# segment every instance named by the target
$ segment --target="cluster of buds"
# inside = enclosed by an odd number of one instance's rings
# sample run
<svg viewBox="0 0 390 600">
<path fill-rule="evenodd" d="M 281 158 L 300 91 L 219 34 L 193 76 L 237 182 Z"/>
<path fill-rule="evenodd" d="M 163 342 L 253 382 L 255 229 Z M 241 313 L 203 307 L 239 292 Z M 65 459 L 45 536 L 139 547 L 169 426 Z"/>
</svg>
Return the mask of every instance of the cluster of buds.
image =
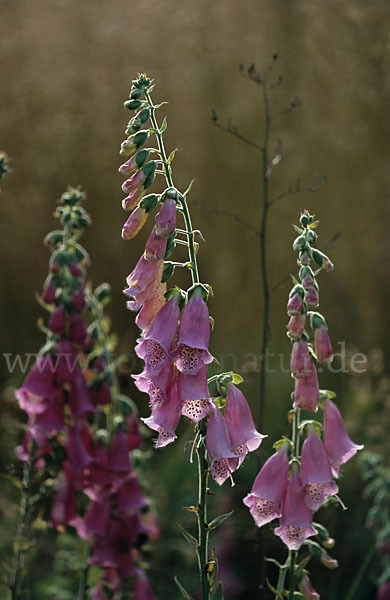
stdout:
<svg viewBox="0 0 390 600">
<path fill-rule="evenodd" d="M 89 262 L 88 254 L 77 240 L 91 220 L 81 205 L 84 195 L 79 189 L 69 189 L 63 196 L 55 213 L 63 228 L 47 235 L 44 242 L 51 250 L 49 272 L 40 299 L 41 303 L 50 313 L 48 327 L 44 328 L 47 338 L 37 360 L 22 387 L 15 392 L 19 405 L 29 415 L 23 444 L 16 449 L 17 457 L 27 462 L 41 480 L 56 481 L 55 490 L 47 484 L 46 489 L 50 496 L 50 525 L 61 531 L 71 525 L 91 546 L 89 564 L 104 568 L 101 581 L 92 592 L 96 599 L 106 598 L 104 590 L 111 590 L 109 597 L 118 597 L 124 580 L 135 576 L 134 585 L 142 591 L 148 584 L 142 571 L 136 564 L 142 544 L 146 539 L 156 537 L 158 530 L 156 522 L 146 522 L 142 514 L 148 505 L 130 461 L 129 451 L 139 447 L 141 443 L 136 417 L 127 399 L 116 393 L 111 356 L 113 341 L 109 336 L 103 308 L 109 297 L 109 286 L 105 283 L 92 292 L 86 281 L 85 270 Z M 117 415 L 113 415 L 113 404 L 122 406 Z M 106 427 L 98 429 L 103 420 Z"/>
<path fill-rule="evenodd" d="M 186 211 L 185 197 L 171 184 L 162 194 L 144 197 L 132 214 L 124 227 L 126 240 L 132 238 L 144 223 L 148 214 L 158 206 L 159 211 L 142 255 L 136 266 L 128 277 L 125 292 L 131 299 L 127 304 L 129 310 L 138 311 L 136 322 L 142 332 L 135 349 L 138 356 L 145 361 L 143 373 L 134 376 L 137 388 L 149 395 L 151 415 L 143 421 L 148 427 L 157 432 L 156 448 L 163 447 L 177 439 L 175 431 L 181 416 L 187 417 L 197 426 L 208 416 L 206 443 L 212 474 L 217 484 L 222 484 L 242 462 L 248 451 L 256 449 L 264 436 L 256 431 L 249 407 L 244 397 L 234 384 L 232 375 L 219 380 L 226 398 L 221 405 L 226 406 L 224 415 L 210 396 L 207 365 L 214 360 L 208 349 L 210 336 L 210 319 L 207 304 L 210 288 L 196 281 L 188 291 L 176 288 L 166 291 L 166 281 L 172 276 L 175 266 L 180 264 L 166 260 L 180 242 L 189 247 L 193 231 L 187 231 L 187 241 L 177 239 L 177 234 L 184 231 L 176 229 L 176 214 Z M 150 114 L 154 131 L 160 141 L 167 122 L 159 129 L 154 125 L 154 109 L 149 94 L 151 81 L 141 74 L 138 80 L 132 82 L 130 100 L 125 103 L 126 108 L 140 111 L 129 123 L 130 132 L 133 136 L 132 126 L 141 122 L 141 115 Z M 145 172 L 138 166 L 144 157 L 137 158 L 145 150 L 140 150 L 129 161 L 120 167 L 120 172 L 127 175 L 129 168 L 136 169 L 130 180 L 126 181 L 123 187 L 127 192 L 133 181 L 152 182 L 151 178 L 144 180 Z M 161 146 L 153 151 L 159 156 L 168 183 L 172 183 L 170 165 Z M 194 265 L 189 263 L 184 266 L 194 270 Z M 133 143 L 131 152 L 138 150 Z"/>
<path fill-rule="evenodd" d="M 299 234 L 292 247 L 298 252 L 299 280 L 295 280 L 288 299 L 287 312 L 290 317 L 286 332 L 292 343 L 290 370 L 295 382 L 293 397 L 293 407 L 289 414 L 289 419 L 293 426 L 292 439 L 284 438 L 273 445 L 277 452 L 266 461 L 255 481 L 252 490 L 243 500 L 259 528 L 277 517 L 281 520 L 274 532 L 290 550 L 297 551 L 305 543 L 314 555 L 318 556 L 327 567 L 332 568 L 338 565 L 317 542 L 307 540 L 310 536 L 319 536 L 318 526 L 312 522 L 313 513 L 319 509 L 328 498 L 337 494 L 338 487 L 334 479 L 338 478 L 341 466 L 363 447 L 355 444 L 350 440 L 338 408 L 331 399 L 336 396 L 333 392 L 319 389 L 317 364 L 330 363 L 333 356 L 325 319 L 319 312 L 311 311 L 319 305 L 319 289 L 316 278 L 321 270 L 331 271 L 334 267 L 328 257 L 313 246 L 317 238 L 315 231 L 317 224 L 306 210 L 300 217 L 300 227 L 295 227 Z M 319 405 L 324 411 L 323 423 L 310 419 L 300 422 L 300 410 L 317 412 Z M 301 592 L 305 598 L 317 598 L 305 573 L 299 584 Z M 313 344 L 306 328 L 308 322 L 315 338 Z M 306 432 L 306 438 L 300 448 L 300 440 Z"/>
</svg>

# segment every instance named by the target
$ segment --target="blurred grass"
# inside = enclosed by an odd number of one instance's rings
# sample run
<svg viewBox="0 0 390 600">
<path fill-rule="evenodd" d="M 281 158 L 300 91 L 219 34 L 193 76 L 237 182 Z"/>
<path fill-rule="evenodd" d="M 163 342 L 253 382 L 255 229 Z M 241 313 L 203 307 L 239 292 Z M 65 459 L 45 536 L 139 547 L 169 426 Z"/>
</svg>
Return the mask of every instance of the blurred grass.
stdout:
<svg viewBox="0 0 390 600">
<path fill-rule="evenodd" d="M 119 238 L 122 222 L 118 149 L 129 114 L 122 107 L 132 78 L 141 70 L 156 78 L 155 99 L 170 101 L 160 112 L 168 115 L 167 148 L 180 147 L 174 162 L 175 183 L 183 188 L 196 176 L 192 197 L 204 204 L 236 213 L 256 227 L 261 217 L 260 166 L 256 152 L 213 127 L 210 117 L 212 108 L 258 142 L 262 141 L 262 106 L 257 87 L 239 76 L 238 63 L 266 68 L 274 52 L 280 53 L 274 75 L 284 75 L 284 84 L 274 90 L 271 102 L 275 113 L 298 95 L 303 106 L 274 121 L 271 149 L 283 138 L 283 159 L 272 175 L 271 192 L 274 197 L 301 178 L 302 186 L 311 183 L 317 173 L 328 176 L 323 190 L 280 200 L 272 207 L 269 234 L 271 285 L 277 283 L 294 265 L 292 224 L 305 206 L 321 219 L 319 246 L 338 231 L 342 235 L 328 251 L 337 266 L 333 275 L 321 274 L 321 308 L 326 316 L 334 344 L 345 339 L 348 350 L 369 355 L 368 373 L 326 375 L 320 383 L 336 390 L 354 439 L 383 450 L 389 407 L 388 389 L 389 355 L 389 171 L 389 4 L 384 0 L 366 3 L 361 0 L 276 2 L 248 0 L 244 3 L 173 0 L 169 4 L 151 0 L 145 2 L 53 0 L 1 0 L 1 45 L 0 146 L 10 154 L 12 173 L 3 181 L 0 206 L 1 336 L 2 353 L 37 352 L 42 339 L 35 322 L 42 312 L 33 298 L 46 276 L 48 255 L 41 240 L 54 224 L 51 213 L 65 186 L 81 184 L 88 194 L 86 206 L 95 224 L 83 239 L 92 257 L 91 276 L 95 285 L 106 280 L 113 286 L 112 319 L 120 340 L 120 351 L 130 352 L 138 333 L 121 294 L 125 278 L 139 257 L 147 232 L 127 245 Z M 213 285 L 215 296 L 209 304 L 216 323 L 212 339 L 212 353 L 235 362 L 239 371 L 260 352 L 261 292 L 259 274 L 259 245 L 257 237 L 229 218 L 208 213 L 193 204 L 193 221 L 207 239 L 198 252 L 202 278 Z M 174 446 L 154 455 L 149 466 L 164 530 L 153 565 L 159 598 L 178 595 L 170 577 L 173 563 L 183 582 L 193 589 L 192 556 L 176 528 L 178 518 L 185 527 L 190 517 L 180 506 L 194 502 L 195 494 L 181 438 Z M 367 501 L 363 501 L 357 461 L 346 469 L 341 493 L 350 510 L 332 516 L 340 569 L 329 576 L 323 567 L 316 569 L 316 585 L 324 598 L 342 599 L 369 542 L 362 524 Z M 248 491 L 257 468 L 253 456 L 238 476 L 231 496 L 223 488 L 212 501 L 212 511 L 235 506 L 237 513 L 230 526 L 233 543 L 231 573 L 236 572 L 244 599 L 254 582 L 253 529 L 250 517 L 241 509 L 241 497 Z M 285 418 L 291 386 L 289 376 L 271 373 L 264 431 L 269 435 L 259 454 L 264 459 L 276 438 L 287 430 Z M 19 437 L 16 412 L 8 387 L 1 409 L 1 464 L 6 473 L 19 468 L 11 452 Z M 270 353 L 289 352 L 284 330 L 288 281 L 272 295 Z M 15 513 L 8 501 L 1 504 L 3 545 L 9 549 Z M 244 389 L 256 415 L 258 399 L 258 373 L 246 371 Z M 20 371 L 10 375 L 2 358 L 0 372 L 4 386 L 20 385 L 23 377 Z M 356 600 L 368 600 L 373 589 L 367 576 Z M 127 387 L 146 412 L 145 401 L 128 381 Z M 5 482 L 4 497 L 12 499 L 11 483 Z M 269 534 L 275 554 L 282 550 Z"/>
</svg>

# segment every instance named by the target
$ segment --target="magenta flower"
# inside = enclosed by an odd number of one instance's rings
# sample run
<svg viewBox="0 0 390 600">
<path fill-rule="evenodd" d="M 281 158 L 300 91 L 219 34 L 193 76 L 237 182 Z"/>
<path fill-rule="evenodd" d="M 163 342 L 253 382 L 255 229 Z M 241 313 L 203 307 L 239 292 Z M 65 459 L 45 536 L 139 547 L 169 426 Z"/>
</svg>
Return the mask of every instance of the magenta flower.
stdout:
<svg viewBox="0 0 390 600">
<path fill-rule="evenodd" d="M 302 339 L 298 340 L 300 341 L 295 341 L 293 344 L 290 362 L 290 369 L 293 377 L 297 379 L 305 378 L 309 377 L 311 372 L 312 366 L 312 362 L 309 351 L 307 343 Z"/>
<path fill-rule="evenodd" d="M 314 334 L 315 350 L 318 361 L 322 363 L 330 363 L 333 358 L 333 352 L 332 348 L 326 327 L 323 324 L 316 328 L 315 329 Z"/>
<path fill-rule="evenodd" d="M 305 301 L 308 307 L 310 308 L 314 308 L 318 306 L 319 302 L 319 294 L 316 288 L 315 287 L 311 287 L 305 290 Z"/>
<path fill-rule="evenodd" d="M 273 520 L 281 516 L 280 509 L 280 505 L 286 490 L 288 479 L 288 469 L 287 446 L 285 443 L 279 451 L 272 455 L 265 463 L 256 478 L 251 491 L 242 501 L 250 510 L 250 512 L 257 526 L 260 527 Z"/>
<path fill-rule="evenodd" d="M 295 385 L 293 406 L 297 408 L 308 410 L 317 411 L 317 408 L 319 400 L 319 387 L 317 371 L 312 361 L 309 362 L 311 363 L 309 376 L 305 378 L 296 379 Z"/>
<path fill-rule="evenodd" d="M 312 527 L 312 513 L 305 503 L 303 498 L 302 487 L 297 466 L 293 464 L 287 489 L 282 504 L 282 515 L 280 519 L 280 526 L 274 530 L 275 534 L 280 537 L 289 550 L 298 550 L 306 539 L 311 536 L 317 535 L 317 531 Z"/>
<path fill-rule="evenodd" d="M 142 489 L 134 472 L 132 472 L 126 479 L 116 492 L 116 506 L 118 511 L 121 515 L 132 513 L 140 509 L 148 504 L 148 502 L 142 491 Z"/>
<path fill-rule="evenodd" d="M 44 412 L 47 407 L 47 401 L 52 397 L 54 390 L 54 371 L 50 355 L 38 358 L 21 388 L 15 390 L 15 394 L 20 406 L 28 415 L 32 415 Z"/>
<path fill-rule="evenodd" d="M 325 449 L 331 464 L 333 476 L 338 478 L 341 465 L 345 463 L 357 453 L 357 451 L 363 449 L 363 445 L 354 444 L 348 435 L 341 415 L 337 407 L 329 398 L 325 403 L 324 410 L 324 427 L 323 432 Z"/>
<path fill-rule="evenodd" d="M 73 305 L 75 309 L 75 310 L 80 311 L 84 309 L 86 305 L 85 297 L 83 287 L 79 287 L 74 293 L 72 297 Z"/>
<path fill-rule="evenodd" d="M 302 312 L 303 302 L 301 297 L 299 293 L 297 292 L 296 292 L 289 298 L 287 306 L 287 311 L 288 315 L 293 316 L 300 315 Z"/>
<path fill-rule="evenodd" d="M 43 301 L 47 304 L 53 304 L 55 300 L 57 287 L 56 287 L 51 279 L 50 279 L 45 286 L 42 292 L 41 296 Z"/>
<path fill-rule="evenodd" d="M 145 371 L 138 375 L 131 376 L 135 379 L 135 383 L 138 389 L 148 394 L 150 399 L 151 409 L 160 407 L 165 401 L 167 397 L 166 391 L 172 376 L 172 364 L 168 363 L 156 376 Z"/>
<path fill-rule="evenodd" d="M 61 333 L 65 331 L 66 325 L 65 309 L 64 305 L 59 305 L 61 306 L 57 306 L 51 314 L 48 325 L 49 329 L 54 333 Z"/>
<path fill-rule="evenodd" d="M 306 318 L 306 314 L 299 314 L 291 317 L 287 325 L 287 335 L 291 338 L 298 339 L 302 336 L 305 329 Z"/>
<path fill-rule="evenodd" d="M 207 381 L 208 373 L 206 365 L 195 375 L 184 375 L 179 372 L 178 379 L 179 396 L 181 403 L 181 414 L 196 422 L 204 418 L 209 414 L 213 407 L 210 398 Z"/>
<path fill-rule="evenodd" d="M 127 433 L 119 428 L 112 437 L 108 454 L 108 468 L 114 472 L 123 472 L 127 473 L 131 471 L 131 466 L 128 447 Z"/>
<path fill-rule="evenodd" d="M 128 211 L 135 209 L 135 208 L 145 194 L 145 190 L 142 186 L 130 192 L 122 201 L 122 206 L 123 210 Z M 146 221 L 147 216 L 144 220 Z M 141 225 L 141 229 L 142 227 L 144 225 Z"/>
<path fill-rule="evenodd" d="M 140 169 L 128 179 L 123 182 L 122 187 L 123 192 L 128 193 L 135 190 L 143 184 L 147 176 L 144 171 Z"/>
<path fill-rule="evenodd" d="M 135 320 L 136 324 L 142 331 L 146 331 L 149 327 L 151 323 L 158 313 L 166 303 L 165 295 L 166 289 L 166 282 L 162 283 L 159 279 L 155 278 L 157 284 L 154 288 L 154 293 L 142 306 Z"/>
<path fill-rule="evenodd" d="M 314 511 L 318 509 L 328 496 L 332 496 L 338 493 L 338 487 L 333 481 L 330 463 L 324 447 L 319 437 L 316 433 L 313 426 L 310 426 L 310 432 L 303 444 L 301 460 L 301 469 L 300 476 L 304 494 L 304 500 L 309 509 Z"/>
<path fill-rule="evenodd" d="M 158 236 L 156 232 L 156 227 L 153 227 L 152 231 L 145 246 L 144 256 L 146 260 L 154 261 L 159 260 L 163 258 L 165 253 L 167 242 L 167 238 L 165 237 Z"/>
<path fill-rule="evenodd" d="M 143 572 L 134 578 L 133 588 L 132 593 L 132 597 L 136 600 L 155 600 L 154 594 L 148 579 Z"/>
<path fill-rule="evenodd" d="M 167 197 L 164 201 L 160 211 L 157 218 L 155 228 L 156 235 L 159 237 L 167 237 L 172 234 L 175 230 L 176 224 L 176 201 L 172 198 Z"/>
<path fill-rule="evenodd" d="M 129 240 L 134 238 L 144 225 L 148 217 L 149 212 L 148 214 L 141 206 L 137 206 L 131 214 L 123 226 L 121 234 L 124 240 Z M 129 210 L 128 205 L 126 205 L 126 209 Z M 139 198 L 138 196 L 137 202 Z M 124 199 L 127 200 L 127 198 Z"/>
<path fill-rule="evenodd" d="M 69 403 L 72 414 L 75 417 L 81 417 L 96 412 L 96 407 L 93 401 L 85 379 L 81 371 L 78 369 L 74 372 L 69 395 Z"/>
<path fill-rule="evenodd" d="M 239 457 L 239 464 L 241 464 L 248 452 L 256 450 L 260 445 L 265 436 L 259 433 L 255 427 L 250 409 L 244 396 L 238 388 L 232 383 L 226 385 L 227 390 L 226 403 L 224 416 L 228 428 L 231 445 L 231 450 L 235 455 Z"/>
<path fill-rule="evenodd" d="M 208 349 L 210 334 L 210 324 L 207 306 L 202 297 L 199 289 L 197 289 L 183 310 L 178 331 L 177 348 L 172 354 L 172 359 L 176 362 L 176 366 L 179 371 L 186 375 L 196 375 L 204 364 L 212 362 L 213 358 Z"/>
<path fill-rule="evenodd" d="M 390 600 L 390 580 L 381 585 L 378 589 L 376 600 Z"/>
<path fill-rule="evenodd" d="M 57 345 L 56 350 L 55 377 L 56 383 L 61 384 L 71 382 L 79 370 L 78 363 L 78 356 L 70 342 L 63 338 Z"/>
<path fill-rule="evenodd" d="M 211 473 L 214 479 L 220 486 L 239 467 L 239 461 L 237 457 L 230 449 L 231 444 L 228 430 L 226 422 L 223 416 L 217 407 L 213 404 L 212 411 L 207 426 L 206 441 L 206 445 L 211 465 Z"/>
<path fill-rule="evenodd" d="M 69 319 L 69 337 L 71 341 L 77 344 L 82 344 L 85 340 L 87 336 L 87 332 L 82 316 L 78 313 L 74 313 L 76 314 L 71 315 Z"/>
<path fill-rule="evenodd" d="M 303 596 L 304 600 L 320 600 L 320 596 L 314 589 L 309 579 L 305 574 L 302 579 L 298 582 L 298 588 L 301 593 Z"/>
<path fill-rule="evenodd" d="M 106 536 L 111 512 L 111 499 L 105 497 L 91 502 L 87 511 L 84 517 L 84 526 L 87 531 L 102 537 Z"/>
<path fill-rule="evenodd" d="M 157 275 L 160 271 L 162 261 L 147 261 L 142 255 L 133 271 L 127 278 L 127 283 L 129 287 L 123 292 L 128 295 L 136 298 L 139 294 L 147 289 L 149 285 L 153 283 Z"/>
<path fill-rule="evenodd" d="M 140 338 L 135 350 L 138 356 L 144 359 L 146 366 L 146 371 L 152 375 L 157 375 L 170 360 L 169 352 L 175 337 L 180 311 L 178 305 L 179 294 L 175 294 L 160 310 L 143 336 Z"/>
<path fill-rule="evenodd" d="M 94 460 L 87 450 L 83 434 L 74 427 L 69 427 L 67 433 L 67 438 L 66 447 L 68 459 L 75 470 L 79 471 L 89 466 Z"/>
<path fill-rule="evenodd" d="M 162 447 L 172 442 L 176 439 L 175 430 L 179 421 L 181 412 L 181 404 L 178 393 L 177 376 L 173 376 L 168 389 L 167 390 L 167 399 L 162 405 L 154 407 L 150 417 L 141 419 L 148 427 L 158 432 L 159 436 L 155 444 L 157 448 Z"/>
<path fill-rule="evenodd" d="M 51 507 L 51 525 L 54 527 L 63 527 L 67 525 L 73 525 L 76 523 L 78 518 L 76 506 L 75 489 L 75 479 L 73 471 L 69 463 L 65 461 L 62 465 L 62 469 L 58 476 L 56 487 L 56 492 L 53 497 Z"/>
<path fill-rule="evenodd" d="M 128 440 L 128 445 L 129 451 L 140 448 L 142 444 L 142 439 L 138 424 L 138 420 L 134 413 L 125 418 L 126 424 Z"/>
</svg>

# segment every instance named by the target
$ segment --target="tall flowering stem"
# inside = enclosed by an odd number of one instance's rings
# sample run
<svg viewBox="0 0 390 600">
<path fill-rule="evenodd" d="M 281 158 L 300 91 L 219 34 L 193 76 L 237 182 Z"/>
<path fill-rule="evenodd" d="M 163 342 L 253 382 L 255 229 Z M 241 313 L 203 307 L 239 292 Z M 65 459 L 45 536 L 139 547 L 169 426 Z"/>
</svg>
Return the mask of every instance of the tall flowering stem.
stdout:
<svg viewBox="0 0 390 600">
<path fill-rule="evenodd" d="M 121 144 L 121 154 L 129 158 L 118 170 L 129 177 L 122 186 L 123 191 L 130 194 L 121 202 L 124 209 L 133 211 L 122 229 L 123 239 L 132 239 L 145 223 L 149 214 L 159 207 L 159 212 L 143 254 L 127 280 L 128 309 L 138 312 L 136 322 L 142 332 L 135 350 L 145 362 L 144 371 L 135 377 L 137 387 L 149 395 L 152 415 L 144 420 L 145 424 L 158 433 L 156 447 L 162 447 L 176 440 L 175 430 L 181 415 L 194 422 L 194 438 L 190 461 L 195 450 L 198 464 L 198 504 L 187 508 L 196 515 L 198 524 L 197 539 L 182 528 L 183 535 L 197 552 L 202 599 L 207 600 L 218 588 L 215 550 L 209 551 L 209 533 L 230 515 L 221 515 L 209 523 L 207 512 L 208 479 L 210 472 L 217 484 L 222 485 L 242 463 L 247 453 L 260 445 L 263 436 L 255 430 L 249 407 L 244 397 L 235 386 L 243 380 L 233 373 L 221 374 L 208 378 L 208 365 L 214 360 L 208 349 L 210 334 L 210 321 L 207 302 L 212 291 L 211 286 L 201 282 L 197 261 L 195 235 L 202 235 L 193 229 L 187 202 L 188 190 L 183 194 L 174 186 L 171 167 L 174 151 L 167 157 L 163 140 L 166 120 L 159 126 L 156 117 L 157 106 L 152 103 L 151 93 L 152 83 L 144 74 L 132 82 L 127 109 L 140 111 L 129 121 L 126 132 L 130 136 Z M 176 287 L 166 291 L 166 284 L 178 266 L 190 269 L 191 285 L 186 291 Z M 158 174 L 163 175 L 167 187 L 163 193 L 144 195 Z M 188 261 L 182 262 L 167 260 L 178 245 L 185 245 L 188 253 Z M 156 135 L 158 148 L 140 149 L 152 133 Z M 183 215 L 184 229 L 177 228 L 176 213 Z M 190 597 L 176 577 L 176 582 L 184 598 Z M 217 389 L 219 397 L 211 399 L 209 385 Z M 157 154 L 157 160 L 146 162 L 151 152 Z M 139 130 L 150 119 L 151 129 Z"/>
<path fill-rule="evenodd" d="M 327 256 L 315 247 L 317 236 L 315 230 L 319 222 L 305 210 L 300 219 L 300 226 L 294 226 L 298 234 L 292 248 L 298 253 L 299 279 L 293 278 L 293 285 L 287 304 L 287 312 L 290 318 L 286 329 L 292 345 L 290 365 L 291 375 L 294 379 L 293 406 L 287 415 L 291 426 L 291 434 L 274 443 L 276 453 L 267 460 L 256 479 L 251 492 L 244 500 L 259 528 L 275 518 L 280 518 L 279 526 L 273 531 L 288 548 L 288 557 L 284 564 L 278 564 L 280 570 L 276 589 L 269 581 L 268 586 L 275 595 L 275 600 L 283 598 L 293 599 L 297 588 L 304 598 L 320 598 L 309 581 L 307 566 L 311 557 L 317 557 L 327 568 L 337 568 L 337 561 L 330 557 L 326 550 L 334 544 L 324 526 L 313 521 L 313 513 L 323 505 L 338 499 L 338 487 L 335 480 L 339 475 L 340 467 L 362 448 L 350 440 L 338 409 L 332 400 L 336 396 L 332 391 L 319 389 L 317 365 L 331 363 L 333 354 L 324 316 L 316 310 L 319 304 L 319 287 L 316 279 L 321 271 L 333 271 L 333 265 Z M 302 421 L 302 414 L 306 411 L 317 412 L 320 407 L 324 414 L 322 422 L 311 418 L 310 414 Z M 300 548 L 306 549 L 310 552 L 299 561 Z M 288 591 L 284 587 L 288 571 Z"/>
</svg>

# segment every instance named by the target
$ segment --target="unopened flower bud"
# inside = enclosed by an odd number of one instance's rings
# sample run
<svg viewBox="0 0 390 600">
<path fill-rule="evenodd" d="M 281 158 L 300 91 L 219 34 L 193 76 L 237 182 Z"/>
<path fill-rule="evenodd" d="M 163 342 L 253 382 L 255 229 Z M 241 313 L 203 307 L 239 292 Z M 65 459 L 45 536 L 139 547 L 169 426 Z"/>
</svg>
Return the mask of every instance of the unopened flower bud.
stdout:
<svg viewBox="0 0 390 600">
<path fill-rule="evenodd" d="M 298 588 L 302 595 L 304 599 L 305 600 L 320 600 L 320 596 L 314 589 L 309 579 L 305 574 L 302 579 L 298 582 Z"/>
<path fill-rule="evenodd" d="M 301 295 L 297 292 L 295 292 L 289 299 L 287 305 L 287 311 L 288 315 L 293 316 L 294 316 L 298 315 L 302 313 L 303 301 Z"/>
<path fill-rule="evenodd" d="M 74 292 L 72 297 L 73 303 L 75 310 L 80 311 L 84 309 L 86 304 L 83 287 L 81 287 Z"/>
<path fill-rule="evenodd" d="M 52 280 L 49 280 L 49 281 L 44 288 L 41 296 L 43 301 L 47 304 L 52 304 L 55 300 L 56 295 L 56 291 L 57 289 Z"/>
<path fill-rule="evenodd" d="M 316 328 L 314 332 L 315 350 L 318 361 L 322 363 L 330 363 L 333 358 L 333 352 L 331 344 L 327 330 L 324 324 L 323 324 Z"/>
<path fill-rule="evenodd" d="M 69 268 L 71 273 L 73 277 L 79 277 L 83 274 L 83 270 L 79 263 L 73 261 L 69 264 Z"/>
<path fill-rule="evenodd" d="M 315 308 L 318 306 L 319 302 L 319 296 L 318 292 L 315 287 L 311 287 L 305 291 L 305 299 L 306 303 L 309 308 Z"/>
<path fill-rule="evenodd" d="M 148 214 L 142 206 L 138 206 L 131 214 L 126 222 L 123 227 L 121 235 L 124 240 L 128 240 L 133 239 L 142 228 L 147 220 Z"/>
<path fill-rule="evenodd" d="M 139 89 L 133 88 L 130 93 L 130 99 L 134 100 L 138 100 L 142 97 L 143 91 Z"/>
<path fill-rule="evenodd" d="M 291 338 L 295 339 L 299 339 L 303 334 L 305 328 L 306 318 L 306 314 L 299 314 L 291 317 L 287 325 L 287 335 Z"/>
<path fill-rule="evenodd" d="M 128 109 L 129 110 L 136 110 L 142 106 L 142 101 L 140 100 L 135 99 L 133 100 L 131 99 L 124 102 L 124 107 Z"/>
<path fill-rule="evenodd" d="M 155 261 L 164 258 L 165 251 L 167 243 L 167 237 L 158 237 L 154 227 L 145 246 L 144 256 L 146 260 L 150 260 Z"/>
<path fill-rule="evenodd" d="M 158 202 L 159 196 L 155 194 L 151 194 L 149 195 L 144 197 L 140 203 L 140 205 L 148 214 L 153 211 L 156 207 Z"/>
<path fill-rule="evenodd" d="M 80 344 L 84 341 L 87 336 L 87 331 L 82 317 L 78 312 L 70 317 L 69 322 L 69 336 L 72 341 Z"/>
<path fill-rule="evenodd" d="M 338 566 L 338 561 L 330 556 L 327 552 L 323 552 L 320 560 L 323 565 L 332 570 L 337 568 Z"/>
<path fill-rule="evenodd" d="M 118 169 L 121 174 L 127 176 L 134 172 L 136 169 L 141 167 L 147 160 L 149 156 L 149 150 L 143 149 L 136 154 L 123 164 Z"/>
<path fill-rule="evenodd" d="M 122 206 L 123 210 L 128 211 L 133 210 L 140 201 L 142 198 L 145 192 L 144 188 L 142 186 L 130 192 L 122 201 Z"/>
<path fill-rule="evenodd" d="M 304 235 L 300 235 L 294 240 L 293 244 L 293 248 L 295 251 L 302 250 L 305 248 L 306 244 L 305 236 Z"/>
<path fill-rule="evenodd" d="M 59 305 L 61 306 L 56 307 L 52 313 L 50 317 L 48 326 L 50 330 L 54 333 L 62 333 L 65 329 L 66 326 L 65 309 L 64 305 Z"/>
<path fill-rule="evenodd" d="M 155 228 L 157 236 L 162 237 L 167 237 L 172 234 L 175 230 L 176 224 L 176 202 L 174 198 L 167 196 L 163 204 L 159 214 L 157 218 Z"/>
</svg>

